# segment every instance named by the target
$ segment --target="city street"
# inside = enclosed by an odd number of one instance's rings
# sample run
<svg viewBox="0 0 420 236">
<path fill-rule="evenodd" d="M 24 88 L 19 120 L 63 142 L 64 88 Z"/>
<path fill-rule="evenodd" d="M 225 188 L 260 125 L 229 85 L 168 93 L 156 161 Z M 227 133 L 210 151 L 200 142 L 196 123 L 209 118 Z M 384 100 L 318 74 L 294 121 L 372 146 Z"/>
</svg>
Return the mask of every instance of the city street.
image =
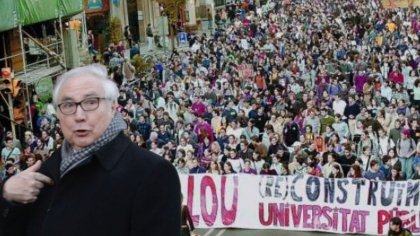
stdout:
<svg viewBox="0 0 420 236">
<path fill-rule="evenodd" d="M 0 208 L 0 236 L 40 235 L 79 236 L 175 235 L 190 236 L 274 236 L 373 235 L 420 236 L 420 0 L 109 0 L 4 0 L 0 9 L 0 172 L 1 195 Z"/>
<path fill-rule="evenodd" d="M 196 232 L 201 236 L 272 236 L 276 235 L 287 236 L 297 235 L 302 236 L 321 236 L 337 235 L 337 234 L 318 232 L 308 232 L 298 231 L 276 230 L 256 230 L 236 229 L 197 229 Z"/>
</svg>

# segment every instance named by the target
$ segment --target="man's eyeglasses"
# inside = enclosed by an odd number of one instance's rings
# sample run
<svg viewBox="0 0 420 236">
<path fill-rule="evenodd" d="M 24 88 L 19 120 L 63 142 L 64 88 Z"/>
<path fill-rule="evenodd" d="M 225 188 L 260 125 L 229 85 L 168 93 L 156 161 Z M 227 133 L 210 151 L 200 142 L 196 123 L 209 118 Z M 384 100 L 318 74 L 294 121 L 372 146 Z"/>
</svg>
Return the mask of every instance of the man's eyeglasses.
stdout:
<svg viewBox="0 0 420 236">
<path fill-rule="evenodd" d="M 65 115 L 71 115 L 75 113 L 77 109 L 78 105 L 79 107 L 79 104 L 83 111 L 91 111 L 95 110 L 99 107 L 99 103 L 101 99 L 106 99 L 108 98 L 100 97 L 90 97 L 78 102 L 64 102 L 60 104 L 58 104 L 58 107 L 61 113 Z"/>
</svg>

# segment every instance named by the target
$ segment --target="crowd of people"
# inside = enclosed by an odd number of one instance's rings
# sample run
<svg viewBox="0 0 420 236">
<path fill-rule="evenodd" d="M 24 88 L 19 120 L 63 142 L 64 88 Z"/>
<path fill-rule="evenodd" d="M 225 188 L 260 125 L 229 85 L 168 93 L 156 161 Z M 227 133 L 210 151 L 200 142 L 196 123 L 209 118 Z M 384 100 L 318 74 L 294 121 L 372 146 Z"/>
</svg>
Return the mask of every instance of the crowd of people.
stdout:
<svg viewBox="0 0 420 236">
<path fill-rule="evenodd" d="M 126 133 L 133 142 L 162 156 L 174 164 L 180 174 L 231 174 L 238 173 L 268 175 L 290 175 L 302 173 L 331 178 L 351 177 L 394 181 L 420 178 L 420 115 L 419 44 L 420 22 L 418 8 L 384 9 L 379 0 L 357 0 L 297 0 L 269 1 L 258 7 L 253 0 L 245 0 L 218 11 L 215 16 L 216 28 L 212 34 L 190 36 L 188 52 L 174 51 L 168 61 L 155 61 L 153 73 L 136 83 L 126 83 L 135 79 L 129 60 L 122 59 L 123 47 L 109 47 L 106 62 L 110 69 L 110 78 L 116 81 L 120 88 L 119 109 L 127 124 Z M 25 132 L 25 139 L 20 142 L 8 132 L 2 154 L 5 178 L 33 164 L 35 160 L 46 158 L 61 145 L 62 137 L 52 104 L 43 104 L 34 97 L 34 131 Z"/>
</svg>

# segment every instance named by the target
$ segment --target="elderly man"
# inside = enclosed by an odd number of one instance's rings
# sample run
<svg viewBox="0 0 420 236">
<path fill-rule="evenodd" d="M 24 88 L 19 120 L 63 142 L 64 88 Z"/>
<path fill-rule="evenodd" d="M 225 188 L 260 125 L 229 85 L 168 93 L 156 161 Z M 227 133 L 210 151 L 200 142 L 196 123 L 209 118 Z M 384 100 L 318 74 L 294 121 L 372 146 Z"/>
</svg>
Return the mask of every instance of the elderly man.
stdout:
<svg viewBox="0 0 420 236">
<path fill-rule="evenodd" d="M 162 158 L 136 146 L 121 132 L 127 127 L 120 114 L 116 111 L 118 92 L 116 85 L 108 79 L 105 68 L 99 65 L 91 65 L 72 70 L 61 76 L 55 87 L 53 95 L 54 103 L 58 109 L 57 113 L 65 139 L 62 147 L 57 151 L 43 165 L 39 162 L 7 180 L 2 187 L 2 197 L 0 203 L 0 235 L 28 235 L 59 236 L 124 235 L 180 235 L 181 196 L 179 179 L 173 166 Z"/>
</svg>

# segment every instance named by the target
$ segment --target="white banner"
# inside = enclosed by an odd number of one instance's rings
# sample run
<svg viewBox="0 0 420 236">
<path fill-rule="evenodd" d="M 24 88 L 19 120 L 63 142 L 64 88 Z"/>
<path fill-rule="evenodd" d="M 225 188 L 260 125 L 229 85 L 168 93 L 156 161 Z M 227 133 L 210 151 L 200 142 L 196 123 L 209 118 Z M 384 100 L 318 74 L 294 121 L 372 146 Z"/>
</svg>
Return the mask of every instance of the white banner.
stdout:
<svg viewBox="0 0 420 236">
<path fill-rule="evenodd" d="M 420 5 L 420 0 L 381 0 L 382 6 L 385 8 L 407 8 L 414 7 L 412 8 L 419 7 Z"/>
<path fill-rule="evenodd" d="M 184 203 L 189 207 L 195 225 L 199 228 L 238 228 L 261 229 L 279 229 L 309 231 L 321 231 L 337 233 L 380 234 L 386 234 L 388 230 L 388 221 L 395 216 L 400 216 L 404 222 L 404 226 L 412 231 L 414 235 L 420 235 L 420 214 L 419 201 L 420 181 L 402 181 L 398 182 L 382 181 L 369 181 L 365 179 L 330 179 L 311 176 L 258 176 L 241 174 L 220 176 L 216 175 L 180 175 Z"/>
</svg>

